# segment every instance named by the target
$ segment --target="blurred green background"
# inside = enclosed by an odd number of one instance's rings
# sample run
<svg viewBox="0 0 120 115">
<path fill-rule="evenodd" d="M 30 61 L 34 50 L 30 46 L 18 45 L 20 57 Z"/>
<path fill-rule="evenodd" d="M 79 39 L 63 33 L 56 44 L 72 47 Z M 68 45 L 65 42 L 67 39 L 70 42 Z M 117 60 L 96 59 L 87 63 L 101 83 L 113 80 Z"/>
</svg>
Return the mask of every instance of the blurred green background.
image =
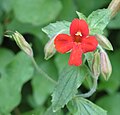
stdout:
<svg viewBox="0 0 120 115">
<path fill-rule="evenodd" d="M 50 112 L 50 108 L 48 113 L 44 113 L 51 104 L 51 92 L 53 91 L 54 85 L 45 79 L 42 75 L 38 75 L 38 73 L 34 71 L 31 61 L 24 53 L 20 52 L 20 50 L 15 43 L 15 42 L 5 37 L 4 36 L 4 32 L 7 30 L 17 31 L 24 35 L 27 41 L 32 44 L 32 47 L 34 51 L 35 58 L 42 69 L 48 74 L 57 80 L 59 71 L 63 68 L 64 64 L 68 62 L 68 55 L 63 55 L 57 54 L 48 61 L 44 60 L 44 46 L 49 39 L 41 30 L 41 28 L 53 22 L 64 20 L 70 21 L 77 17 L 75 10 L 83 13 L 87 16 L 93 11 L 102 8 L 107 8 L 111 0 L 0 0 L 0 115 L 9 115 L 10 113 L 13 115 L 32 115 L 33 112 L 36 115 L 54 115 L 54 113 Z M 118 13 L 110 22 L 107 27 L 104 33 L 111 42 L 113 46 L 114 50 L 113 52 L 108 52 L 113 68 L 113 72 L 110 79 L 107 82 L 103 80 L 102 75 L 99 81 L 99 85 L 97 91 L 90 99 L 92 101 L 99 105 L 108 111 L 108 115 L 119 115 L 120 113 L 120 67 L 119 69 L 120 61 L 120 13 Z M 69 114 L 67 109 L 63 109 L 58 115 L 66 114 L 65 115 Z M 82 86 L 83 92 L 88 90 L 86 86 Z"/>
</svg>

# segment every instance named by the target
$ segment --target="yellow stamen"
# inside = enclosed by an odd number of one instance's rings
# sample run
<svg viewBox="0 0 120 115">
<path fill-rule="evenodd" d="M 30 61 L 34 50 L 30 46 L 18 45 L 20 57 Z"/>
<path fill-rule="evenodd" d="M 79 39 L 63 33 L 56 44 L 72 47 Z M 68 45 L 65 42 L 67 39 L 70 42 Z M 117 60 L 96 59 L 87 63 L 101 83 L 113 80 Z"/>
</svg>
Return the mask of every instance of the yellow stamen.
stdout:
<svg viewBox="0 0 120 115">
<path fill-rule="evenodd" d="M 75 35 L 80 36 L 82 36 L 81 32 L 78 31 Z"/>
</svg>

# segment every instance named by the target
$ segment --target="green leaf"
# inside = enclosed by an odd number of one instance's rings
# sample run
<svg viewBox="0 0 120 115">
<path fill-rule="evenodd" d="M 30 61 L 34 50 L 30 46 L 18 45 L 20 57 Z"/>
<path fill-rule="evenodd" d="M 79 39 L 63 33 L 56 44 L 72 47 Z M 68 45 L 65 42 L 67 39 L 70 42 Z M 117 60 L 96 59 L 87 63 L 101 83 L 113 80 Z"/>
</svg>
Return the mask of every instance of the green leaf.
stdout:
<svg viewBox="0 0 120 115">
<path fill-rule="evenodd" d="M 13 59 L 6 67 L 3 74 L 2 75 L 0 81 L 0 93 L 1 91 L 0 96 L 0 114 L 6 114 L 10 112 L 20 103 L 21 97 L 21 91 L 23 84 L 29 80 L 30 80 L 31 77 L 33 73 L 33 67 L 31 63 L 31 59 L 26 55 L 22 52 L 18 54 Z"/>
<path fill-rule="evenodd" d="M 4 72 L 5 68 L 12 60 L 14 56 L 14 53 L 11 51 L 7 49 L 1 48 L 0 49 L 0 74 L 2 74 Z"/>
<path fill-rule="evenodd" d="M 43 105 L 48 97 L 49 97 L 50 93 L 52 93 L 52 92 L 54 88 L 54 83 L 53 85 L 50 81 L 46 80 L 47 79 L 43 76 L 38 74 L 35 74 L 33 79 L 32 82 L 33 94 L 33 98 L 35 102 L 37 105 L 38 106 L 39 105 Z"/>
<path fill-rule="evenodd" d="M 120 111 L 120 105 L 119 107 L 120 103 L 120 93 L 116 93 L 114 94 L 113 94 L 109 96 L 104 96 L 104 97 L 99 99 L 96 103 L 108 111 L 108 115 L 119 115 Z"/>
<path fill-rule="evenodd" d="M 107 9 L 98 9 L 100 10 L 93 11 L 88 17 L 87 21 L 90 29 L 90 33 L 91 35 L 98 34 L 102 34 L 105 27 L 106 27 L 110 20 L 110 11 Z"/>
<path fill-rule="evenodd" d="M 69 34 L 69 30 L 70 22 L 66 21 L 57 21 L 56 23 L 52 23 L 47 26 L 43 28 L 42 27 L 42 31 L 46 33 L 47 34 L 49 38 L 53 38 L 54 36 L 58 34 L 63 33 Z"/>
<path fill-rule="evenodd" d="M 75 67 L 67 66 L 68 67 L 64 68 L 60 75 L 58 82 L 52 95 L 52 103 L 53 111 L 56 111 L 63 107 L 64 107 L 64 105 L 68 103 L 75 95 L 77 92 L 77 88 L 80 87 L 80 86 L 82 83 L 84 79 L 88 73 L 87 74 L 87 70 L 86 66 Z"/>
<path fill-rule="evenodd" d="M 58 0 L 26 0 L 28 1 L 20 0 L 14 0 L 14 9 L 15 17 L 20 21 L 26 23 L 30 23 L 34 25 L 42 25 L 47 23 L 55 19 L 58 15 L 62 7 L 61 2 Z"/>
<path fill-rule="evenodd" d="M 36 73 L 33 78 L 32 80 L 33 96 L 34 99 L 37 105 L 43 105 L 48 97 L 52 92 L 54 88 L 55 85 L 48 80 L 42 75 Z M 48 75 L 53 77 L 53 79 L 57 79 L 55 78 L 59 75 L 57 75 L 57 71 L 56 67 L 53 62 L 54 61 L 45 61 L 47 62 L 42 62 L 44 63 L 40 64 L 40 66 Z"/>
<path fill-rule="evenodd" d="M 69 54 L 70 53 L 68 53 L 61 55 L 62 54 L 57 54 L 55 57 L 55 63 L 58 69 L 58 70 L 60 74 L 62 70 L 65 66 L 66 65 L 68 64 Z M 84 83 L 87 88 L 90 89 L 88 88 L 92 87 L 92 83 L 91 74 L 89 74 L 89 77 L 88 75 L 84 81 L 86 83 Z M 91 58 L 93 58 L 93 54 L 92 52 L 88 52 L 90 53 L 86 53 L 85 56 L 88 56 L 86 58 L 88 59 L 88 63 L 90 61 L 91 63 L 90 59 L 91 61 Z M 59 61 L 62 60 L 61 62 Z M 92 56 L 92 57 L 91 57 L 91 56 Z"/>
<path fill-rule="evenodd" d="M 58 112 L 53 112 L 52 107 L 51 105 L 46 111 L 44 114 L 45 115 L 63 115 L 62 111 L 60 110 L 56 111 Z"/>
<path fill-rule="evenodd" d="M 2 75 L 5 71 L 6 66 L 11 62 L 14 56 L 14 53 L 11 51 L 7 49 L 1 48 L 0 49 L 0 82 L 2 78 Z M 6 115 L 12 115 L 10 113 L 6 113 Z M 1 111 L 0 114 L 2 114 Z"/>
<path fill-rule="evenodd" d="M 59 73 L 63 70 L 64 67 L 68 64 L 69 54 L 70 53 L 68 53 L 61 55 L 62 54 L 57 54 L 55 57 L 55 63 L 58 69 Z M 59 61 L 62 60 L 61 62 Z"/>
<path fill-rule="evenodd" d="M 76 10 L 77 16 L 78 14 L 79 19 L 87 20 L 86 16 L 83 14 L 77 11 Z"/>
<path fill-rule="evenodd" d="M 75 115 L 107 115 L 107 112 L 101 108 L 90 101 L 81 97 L 77 98 L 75 98 L 69 102 L 67 106 L 70 112 Z"/>
</svg>

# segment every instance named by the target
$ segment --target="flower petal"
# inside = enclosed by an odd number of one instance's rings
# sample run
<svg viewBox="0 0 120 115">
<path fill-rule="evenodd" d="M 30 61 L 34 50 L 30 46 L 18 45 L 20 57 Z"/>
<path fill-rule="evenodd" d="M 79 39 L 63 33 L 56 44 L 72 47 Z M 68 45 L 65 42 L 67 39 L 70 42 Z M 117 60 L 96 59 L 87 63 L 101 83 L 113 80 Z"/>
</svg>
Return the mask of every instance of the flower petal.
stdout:
<svg viewBox="0 0 120 115">
<path fill-rule="evenodd" d="M 82 63 L 82 54 L 81 45 L 76 43 L 77 44 L 74 44 L 71 54 L 70 53 L 69 65 L 80 66 Z"/>
<path fill-rule="evenodd" d="M 70 32 L 71 36 L 75 37 L 75 33 L 76 35 L 78 31 L 79 32 L 83 35 L 81 36 L 84 37 L 88 36 L 89 32 L 88 25 L 85 20 L 79 19 L 74 19 L 71 24 L 70 27 Z"/>
<path fill-rule="evenodd" d="M 57 35 L 57 36 L 54 41 L 55 47 L 57 51 L 61 53 L 65 53 L 71 50 L 73 46 L 73 42 L 72 37 L 66 34 L 61 34 Z"/>
<path fill-rule="evenodd" d="M 98 41 L 97 41 L 95 36 L 90 36 L 88 37 L 83 39 L 81 43 L 81 47 L 83 52 L 86 53 L 87 52 L 91 52 L 95 50 L 96 50 L 98 43 Z"/>
</svg>

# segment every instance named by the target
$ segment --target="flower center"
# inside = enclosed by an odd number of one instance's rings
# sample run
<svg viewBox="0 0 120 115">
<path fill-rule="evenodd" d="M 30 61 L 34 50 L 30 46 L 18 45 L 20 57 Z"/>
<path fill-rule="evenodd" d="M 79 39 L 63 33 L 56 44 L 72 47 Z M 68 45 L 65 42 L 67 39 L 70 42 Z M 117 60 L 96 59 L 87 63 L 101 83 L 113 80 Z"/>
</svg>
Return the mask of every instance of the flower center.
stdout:
<svg viewBox="0 0 120 115">
<path fill-rule="evenodd" d="M 81 32 L 78 31 L 75 35 L 74 42 L 80 43 L 82 39 L 82 35 Z"/>
<path fill-rule="evenodd" d="M 82 36 L 81 31 L 80 33 L 79 31 L 74 35 L 79 36 L 83 37 Z"/>
</svg>

